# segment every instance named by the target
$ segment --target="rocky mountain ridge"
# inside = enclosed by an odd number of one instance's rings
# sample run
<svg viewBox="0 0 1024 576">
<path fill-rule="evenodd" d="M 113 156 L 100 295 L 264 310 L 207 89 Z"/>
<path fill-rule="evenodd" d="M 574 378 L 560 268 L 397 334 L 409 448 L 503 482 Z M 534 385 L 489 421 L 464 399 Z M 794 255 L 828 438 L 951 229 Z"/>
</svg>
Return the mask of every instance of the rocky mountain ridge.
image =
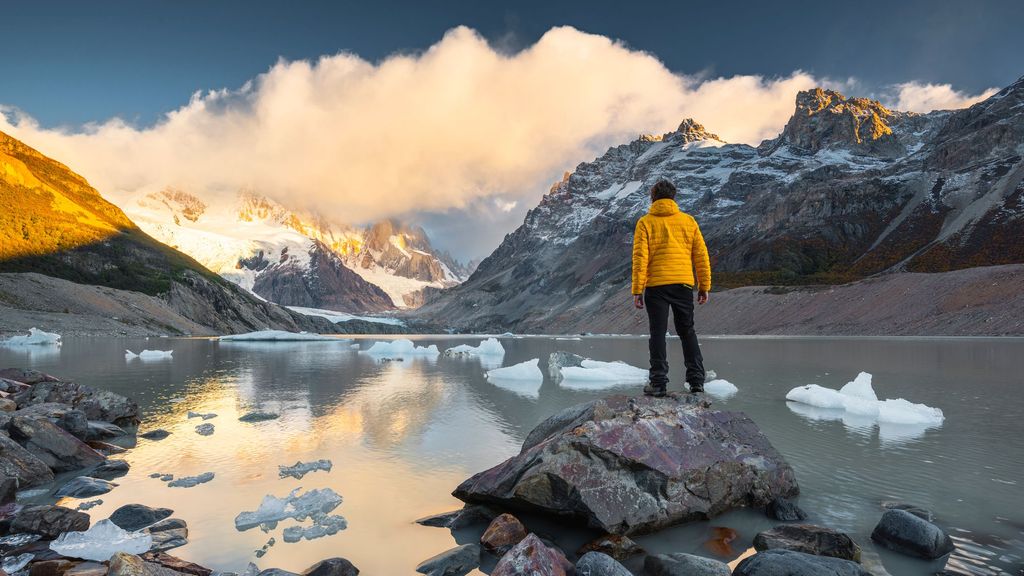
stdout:
<svg viewBox="0 0 1024 576">
<path fill-rule="evenodd" d="M 877 102 L 819 89 L 798 93 L 794 114 L 780 135 L 757 146 L 724 143 L 693 120 L 684 121 L 678 130 L 661 136 L 646 136 L 616 147 L 565 175 L 464 284 L 434 295 L 418 313 L 459 330 L 559 331 L 601 311 L 610 302 L 628 302 L 631 240 L 634 223 L 649 207 L 647 189 L 660 178 L 670 179 L 679 189 L 679 207 L 697 217 L 710 248 L 716 286 L 838 284 L 889 272 L 934 272 L 1024 262 L 1019 230 L 1024 221 L 1024 77 L 988 99 L 964 110 L 917 114 L 889 110 Z"/>
</svg>

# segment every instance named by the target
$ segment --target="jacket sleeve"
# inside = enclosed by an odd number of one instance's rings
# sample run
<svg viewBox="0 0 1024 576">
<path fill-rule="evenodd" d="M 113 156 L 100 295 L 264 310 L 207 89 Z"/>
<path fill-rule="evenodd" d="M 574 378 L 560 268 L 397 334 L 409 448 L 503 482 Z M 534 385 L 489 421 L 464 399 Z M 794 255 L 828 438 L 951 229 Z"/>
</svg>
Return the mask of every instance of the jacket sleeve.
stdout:
<svg viewBox="0 0 1024 576">
<path fill-rule="evenodd" d="M 710 261 L 709 256 L 705 242 L 699 227 L 695 222 L 696 228 L 691 248 L 691 259 L 694 265 L 697 276 L 698 284 L 699 291 L 710 291 L 712 286 Z"/>
<path fill-rule="evenodd" d="M 649 257 L 648 230 L 644 223 L 643 218 L 637 222 L 634 235 L 632 258 L 632 295 L 642 294 L 647 282 L 647 274 Z"/>
</svg>

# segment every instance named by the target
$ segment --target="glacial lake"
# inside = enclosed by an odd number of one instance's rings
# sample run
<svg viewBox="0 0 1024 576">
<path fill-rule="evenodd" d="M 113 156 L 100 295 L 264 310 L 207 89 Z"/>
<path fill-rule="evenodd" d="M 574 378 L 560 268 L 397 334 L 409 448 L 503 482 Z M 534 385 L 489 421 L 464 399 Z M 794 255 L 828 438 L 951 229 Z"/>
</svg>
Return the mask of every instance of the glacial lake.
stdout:
<svg viewBox="0 0 1024 576">
<path fill-rule="evenodd" d="M 542 419 L 568 406 L 614 393 L 639 394 L 640 385 L 598 390 L 570 389 L 547 377 L 538 390 L 509 390 L 486 381 L 481 359 L 443 358 L 383 362 L 351 348 L 351 342 L 246 343 L 191 339 L 67 338 L 62 347 L 0 348 L 0 366 L 30 367 L 133 397 L 145 412 L 141 431 L 163 428 L 173 433 L 162 441 L 142 440 L 123 456 L 132 469 L 90 514 L 95 522 L 127 502 L 167 507 L 188 523 L 191 543 L 170 553 L 215 569 L 242 572 L 249 562 L 298 572 L 322 558 L 346 556 L 368 576 L 410 574 L 421 560 L 477 537 L 482 529 L 461 533 L 414 524 L 415 519 L 462 506 L 450 493 L 462 480 L 517 453 L 526 434 Z M 954 573 L 1019 574 L 1024 561 L 1024 392 L 1024 339 L 740 338 L 702 338 L 706 366 L 739 387 L 734 397 L 713 399 L 717 408 L 747 412 L 794 468 L 803 492 L 798 502 L 813 522 L 847 532 L 864 548 L 863 563 L 876 574 L 925 575 L 946 569 Z M 938 427 L 882 425 L 785 401 L 791 388 L 812 383 L 838 389 L 862 371 L 870 372 L 879 398 L 902 398 L 942 409 L 946 420 Z M 266 494 L 282 497 L 295 488 L 331 488 L 345 499 L 333 513 L 346 517 L 349 527 L 335 535 L 296 543 L 283 542 L 282 530 L 299 523 L 288 519 L 272 530 L 235 530 L 234 518 L 242 511 L 255 511 Z M 755 534 L 777 523 L 752 509 L 635 538 L 650 552 L 690 552 L 732 561 L 748 547 Z M 916 560 L 880 549 L 868 537 L 882 513 L 881 503 L 895 500 L 929 508 L 958 546 L 948 563 Z M 506 351 L 502 366 L 538 357 L 545 372 L 548 353 L 559 350 L 646 367 L 646 338 L 596 336 L 570 340 L 551 337 L 501 338 Z M 557 541 L 569 553 L 597 534 L 527 519 L 527 524 Z M 333 470 L 311 472 L 302 479 L 279 477 L 278 466 L 320 459 L 332 460 Z M 159 472 L 182 477 L 214 472 L 214 480 L 192 488 L 172 488 L 149 475 Z M 718 556 L 705 544 L 722 525 L 740 533 L 729 556 Z M 412 336 L 417 344 L 447 347 L 481 342 L 482 337 Z M 171 360 L 125 360 L 124 349 L 174 349 Z M 189 411 L 217 414 L 214 435 L 200 436 L 194 429 L 202 420 L 186 418 Z M 674 389 L 681 387 L 682 360 L 677 339 L 669 340 Z M 280 419 L 254 423 L 238 422 L 238 416 L 252 410 L 281 413 Z M 261 559 L 254 555 L 272 536 L 276 542 Z M 363 349 L 386 337 L 355 338 Z"/>
</svg>

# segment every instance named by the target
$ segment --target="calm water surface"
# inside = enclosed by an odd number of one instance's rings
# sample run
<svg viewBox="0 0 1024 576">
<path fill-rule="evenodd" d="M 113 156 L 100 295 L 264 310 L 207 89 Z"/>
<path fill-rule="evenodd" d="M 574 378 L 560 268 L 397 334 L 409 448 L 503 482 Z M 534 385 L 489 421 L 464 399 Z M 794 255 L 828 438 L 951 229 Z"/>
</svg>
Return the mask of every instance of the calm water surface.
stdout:
<svg viewBox="0 0 1024 576">
<path fill-rule="evenodd" d="M 417 562 L 479 535 L 418 526 L 415 518 L 461 506 L 449 493 L 461 480 L 514 454 L 533 425 L 560 409 L 611 393 L 639 393 L 638 386 L 601 391 L 568 389 L 547 378 L 537 392 L 503 389 L 485 381 L 481 360 L 440 358 L 381 363 L 341 342 L 283 343 L 223 343 L 202 339 L 68 338 L 61 349 L 0 350 L 0 366 L 32 367 L 134 397 L 145 412 L 142 430 L 161 427 L 173 432 L 165 441 L 142 441 L 124 456 L 132 470 L 90 513 L 95 522 L 127 502 L 168 507 L 188 522 L 191 543 L 171 553 L 220 570 L 240 571 L 249 563 L 298 571 L 324 557 L 347 556 L 367 575 L 411 574 Z M 931 574 L 944 568 L 957 573 L 1020 574 L 1024 552 L 1024 492 L 1020 483 L 1024 460 L 1021 384 L 1024 380 L 1024 339 L 901 339 L 705 338 L 702 343 L 707 366 L 739 387 L 737 396 L 716 400 L 716 407 L 748 412 L 794 467 L 803 492 L 799 502 L 814 522 L 849 532 L 864 549 L 864 563 L 877 574 Z M 880 398 L 902 397 L 942 409 L 947 417 L 942 427 L 927 429 L 874 425 L 788 403 L 783 398 L 790 388 L 812 382 L 837 389 L 861 371 L 871 372 Z M 291 544 L 283 542 L 281 530 L 297 523 L 289 519 L 270 531 L 234 529 L 236 514 L 256 509 L 265 494 L 283 496 L 300 485 L 305 489 L 330 487 L 345 498 L 336 512 L 347 519 L 350 527 L 334 536 Z M 886 500 L 899 500 L 930 508 L 958 545 L 948 564 L 908 559 L 875 547 L 868 538 Z M 594 337 L 572 340 L 537 338 L 504 338 L 504 366 L 539 356 L 543 370 L 549 352 L 564 349 L 598 359 L 646 365 L 646 339 Z M 742 511 L 636 539 L 651 552 L 689 552 L 714 556 L 704 545 L 714 526 L 729 526 L 741 534 L 726 562 L 748 549 L 754 534 L 774 524 L 757 511 Z M 332 472 L 313 472 L 301 480 L 279 478 L 277 466 L 324 458 L 333 460 Z M 148 475 L 157 471 L 184 477 L 210 471 L 216 479 L 191 489 L 171 488 Z M 593 534 L 542 523 L 533 524 L 571 551 Z M 124 348 L 174 349 L 173 360 L 125 361 Z M 215 434 L 204 438 L 193 431 L 199 420 L 185 418 L 188 411 L 215 412 Z M 237 417 L 250 410 L 280 412 L 281 419 L 253 424 L 239 423 Z M 418 343 L 445 347 L 479 342 L 480 338 L 417 337 Z M 681 378 L 681 352 L 673 348 L 673 377 Z M 261 560 L 253 554 L 273 536 L 277 542 Z M 364 349 L 375 339 L 358 340 Z"/>
</svg>

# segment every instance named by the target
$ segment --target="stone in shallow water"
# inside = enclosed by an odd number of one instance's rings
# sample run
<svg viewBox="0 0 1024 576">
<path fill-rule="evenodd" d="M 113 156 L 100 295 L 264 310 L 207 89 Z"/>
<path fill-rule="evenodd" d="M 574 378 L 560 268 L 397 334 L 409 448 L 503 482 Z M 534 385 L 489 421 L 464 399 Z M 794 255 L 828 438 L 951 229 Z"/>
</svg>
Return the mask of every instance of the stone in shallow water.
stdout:
<svg viewBox="0 0 1024 576">
<path fill-rule="evenodd" d="M 279 418 L 279 414 L 259 411 L 253 411 L 245 414 L 239 418 L 239 421 L 252 423 L 253 422 L 258 422 L 276 419 Z"/>
<path fill-rule="evenodd" d="M 462 576 L 479 566 L 481 548 L 478 544 L 468 543 L 443 552 L 420 563 L 416 568 L 417 572 L 431 576 Z"/>
<path fill-rule="evenodd" d="M 487 551 L 496 556 L 500 557 L 527 536 L 526 527 L 514 516 L 506 512 L 493 519 L 479 541 Z"/>
<path fill-rule="evenodd" d="M 143 438 L 156 441 L 161 440 L 167 437 L 171 434 L 169 431 L 162 429 L 157 429 L 149 431 L 139 435 Z"/>
<path fill-rule="evenodd" d="M 91 476 L 98 478 L 109 479 L 125 475 L 130 469 L 130 465 L 125 460 L 107 460 L 99 465 L 90 472 Z"/>
<path fill-rule="evenodd" d="M 215 428 L 212 423 L 205 423 L 197 426 L 195 428 L 196 433 L 200 435 L 207 436 L 214 434 Z"/>
<path fill-rule="evenodd" d="M 360 572 L 351 562 L 344 558 L 336 557 L 322 560 L 311 566 L 302 572 L 302 576 L 357 576 Z"/>
<path fill-rule="evenodd" d="M 203 421 L 218 417 L 216 413 L 199 413 L 191 411 L 187 411 L 187 419 L 197 418 L 201 418 Z"/>
<path fill-rule="evenodd" d="M 145 529 L 153 538 L 153 543 L 149 551 L 158 552 L 162 552 L 188 544 L 188 529 L 185 521 L 180 519 L 171 518 L 160 521 Z"/>
<path fill-rule="evenodd" d="M 591 551 L 584 554 L 577 562 L 575 568 L 575 572 L 576 576 L 632 576 L 632 573 L 616 560 L 607 554 L 595 551 Z"/>
<path fill-rule="evenodd" d="M 80 503 L 75 509 L 81 511 L 86 511 L 90 509 L 103 504 L 103 499 L 96 499 Z"/>
<path fill-rule="evenodd" d="M 872 533 L 871 538 L 889 549 L 900 553 L 927 559 L 933 559 L 938 558 L 953 551 L 954 545 L 951 539 L 945 532 L 935 525 L 905 510 L 892 509 L 885 512 Z"/>
<path fill-rule="evenodd" d="M 789 524 L 777 526 L 767 531 L 759 532 L 753 540 L 753 545 L 756 550 L 761 551 L 772 549 L 783 549 L 797 551 L 815 555 L 835 557 L 859 562 L 861 551 L 857 545 L 847 534 L 825 527 L 803 524 Z"/>
<path fill-rule="evenodd" d="M 768 504 L 765 511 L 768 517 L 781 521 L 800 521 L 807 518 L 807 514 L 798 506 L 790 500 L 783 498 L 777 498 Z"/>
<path fill-rule="evenodd" d="M 521 541 L 499 560 L 490 576 L 564 576 L 572 572 L 573 567 L 560 550 L 546 546 L 535 534 L 531 534 Z"/>
<path fill-rule="evenodd" d="M 757 553 L 741 561 L 733 572 L 733 576 L 776 576 L 780 575 L 793 576 L 873 576 L 857 562 L 831 557 L 814 555 L 788 550 L 775 549 Z"/>
<path fill-rule="evenodd" d="M 56 497 L 86 498 L 103 494 L 111 491 L 117 484 L 100 479 L 83 476 L 80 476 L 73 479 L 60 488 L 55 494 Z"/>
<path fill-rule="evenodd" d="M 527 437 L 520 454 L 463 482 L 453 494 L 466 502 L 484 502 L 544 512 L 557 516 L 583 518 L 593 527 L 617 534 L 650 531 L 680 522 L 709 518 L 740 506 L 765 506 L 776 498 L 794 496 L 799 491 L 793 470 L 744 413 L 711 410 L 703 399 L 691 395 L 660 398 L 615 396 L 569 408 L 541 423 Z"/>
<path fill-rule="evenodd" d="M 133 531 L 139 530 L 171 516 L 173 510 L 165 508 L 154 508 L 140 504 L 127 504 L 115 510 L 110 516 L 110 521 L 124 530 Z"/>
<path fill-rule="evenodd" d="M 609 534 L 595 539 L 582 546 L 577 552 L 578 555 L 583 555 L 591 551 L 600 552 L 610 556 L 616 560 L 623 560 L 633 555 L 643 553 L 644 549 L 627 536 L 612 534 Z"/>
<path fill-rule="evenodd" d="M 716 560 L 692 554 L 679 553 L 652 555 L 645 558 L 644 569 L 652 576 L 730 576 L 731 571 L 727 564 Z"/>
<path fill-rule="evenodd" d="M 881 504 L 883 510 L 897 509 L 906 511 L 920 518 L 929 522 L 933 522 L 934 518 L 933 513 L 929 510 L 922 507 L 906 503 L 895 501 L 886 501 Z"/>
</svg>

